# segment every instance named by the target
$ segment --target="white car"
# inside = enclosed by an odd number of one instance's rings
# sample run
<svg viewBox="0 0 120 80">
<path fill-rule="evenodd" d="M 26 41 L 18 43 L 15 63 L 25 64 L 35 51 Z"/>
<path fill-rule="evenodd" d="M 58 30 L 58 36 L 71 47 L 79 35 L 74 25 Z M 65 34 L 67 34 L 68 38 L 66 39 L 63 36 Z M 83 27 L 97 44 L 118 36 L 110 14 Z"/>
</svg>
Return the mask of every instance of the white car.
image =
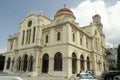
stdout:
<svg viewBox="0 0 120 80">
<path fill-rule="evenodd" d="M 93 75 L 90 73 L 80 73 L 76 74 L 76 79 L 74 80 L 97 80 L 97 78 Z"/>
<path fill-rule="evenodd" d="M 114 80 L 120 80 L 120 75 L 118 75 L 114 77 Z"/>
<path fill-rule="evenodd" d="M 2 76 L 4 75 L 0 76 L 0 80 L 24 80 L 20 77 L 16 76 Z"/>
</svg>

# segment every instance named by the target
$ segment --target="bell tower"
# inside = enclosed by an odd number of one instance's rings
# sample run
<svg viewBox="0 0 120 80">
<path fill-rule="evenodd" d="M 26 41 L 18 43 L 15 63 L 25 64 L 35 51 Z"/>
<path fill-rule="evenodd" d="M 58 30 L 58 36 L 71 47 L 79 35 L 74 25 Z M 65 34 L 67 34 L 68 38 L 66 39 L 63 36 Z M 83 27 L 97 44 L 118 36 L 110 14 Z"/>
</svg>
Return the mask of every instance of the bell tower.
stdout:
<svg viewBox="0 0 120 80">
<path fill-rule="evenodd" d="M 93 24 L 97 27 L 101 34 L 103 34 L 103 29 L 102 31 L 103 26 L 101 22 L 101 16 L 97 14 L 92 17 L 93 21 Z"/>
</svg>

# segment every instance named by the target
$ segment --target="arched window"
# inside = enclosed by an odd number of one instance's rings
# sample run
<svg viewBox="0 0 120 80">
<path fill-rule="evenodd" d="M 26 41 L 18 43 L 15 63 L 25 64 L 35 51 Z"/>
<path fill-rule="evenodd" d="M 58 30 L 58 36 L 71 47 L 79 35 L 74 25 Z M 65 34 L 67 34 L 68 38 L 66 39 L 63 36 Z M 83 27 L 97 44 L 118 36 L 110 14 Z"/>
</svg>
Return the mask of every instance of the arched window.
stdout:
<svg viewBox="0 0 120 80">
<path fill-rule="evenodd" d="M 26 33 L 26 44 L 28 43 L 28 39 L 29 35 L 28 37 L 29 33 L 29 30 L 27 30 Z"/>
<path fill-rule="evenodd" d="M 7 64 L 6 69 L 10 69 L 11 60 L 10 56 L 7 61 Z"/>
<path fill-rule="evenodd" d="M 98 68 L 99 72 L 101 68 L 101 63 L 99 59 L 98 61 Z"/>
<path fill-rule="evenodd" d="M 24 44 L 24 40 L 25 34 L 25 30 L 23 30 L 23 31 L 22 35 L 23 33 L 22 38 L 22 46 Z"/>
<path fill-rule="evenodd" d="M 80 57 L 80 62 L 81 66 L 80 64 L 81 68 L 81 71 L 84 71 L 84 58 L 82 54 Z"/>
<path fill-rule="evenodd" d="M 48 35 L 46 35 L 46 37 L 45 42 L 48 43 Z"/>
<path fill-rule="evenodd" d="M 28 37 L 29 35 L 28 40 L 28 45 L 30 43 L 31 35 L 31 29 L 29 29 L 28 32 Z"/>
<path fill-rule="evenodd" d="M 82 45 L 83 39 L 83 34 L 81 32 L 80 37 L 80 45 Z"/>
<path fill-rule="evenodd" d="M 82 45 L 82 37 L 80 37 L 80 45 Z"/>
<path fill-rule="evenodd" d="M 21 57 L 19 57 L 18 60 L 18 70 L 20 70 L 21 64 Z"/>
<path fill-rule="evenodd" d="M 72 72 L 74 75 L 77 71 L 77 61 L 76 54 L 74 52 L 72 55 Z"/>
<path fill-rule="evenodd" d="M 87 70 L 90 70 L 90 60 L 88 56 L 87 59 Z"/>
<path fill-rule="evenodd" d="M 33 31 L 33 39 L 32 41 L 34 44 L 35 40 L 35 36 L 36 28 L 34 26 Z"/>
<path fill-rule="evenodd" d="M 26 72 L 28 64 L 28 55 L 26 53 L 23 57 L 23 71 Z"/>
<path fill-rule="evenodd" d="M 57 34 L 57 40 L 58 42 L 61 38 L 61 33 L 59 31 Z"/>
<path fill-rule="evenodd" d="M 75 43 L 75 34 L 73 32 L 73 40 Z"/>
<path fill-rule="evenodd" d="M 13 48 L 13 41 L 11 41 L 10 44 L 10 50 L 14 49 Z"/>
<path fill-rule="evenodd" d="M 57 71 L 62 71 L 62 54 L 59 52 L 58 51 L 55 55 L 54 60 L 54 70 Z"/>
<path fill-rule="evenodd" d="M 86 48 L 88 48 L 88 39 L 86 37 Z"/>
<path fill-rule="evenodd" d="M 42 73 L 48 73 L 49 67 L 49 55 L 48 54 L 44 54 L 42 60 Z"/>
<path fill-rule="evenodd" d="M 30 72 L 33 71 L 33 56 L 30 56 L 29 61 L 29 70 Z"/>
</svg>

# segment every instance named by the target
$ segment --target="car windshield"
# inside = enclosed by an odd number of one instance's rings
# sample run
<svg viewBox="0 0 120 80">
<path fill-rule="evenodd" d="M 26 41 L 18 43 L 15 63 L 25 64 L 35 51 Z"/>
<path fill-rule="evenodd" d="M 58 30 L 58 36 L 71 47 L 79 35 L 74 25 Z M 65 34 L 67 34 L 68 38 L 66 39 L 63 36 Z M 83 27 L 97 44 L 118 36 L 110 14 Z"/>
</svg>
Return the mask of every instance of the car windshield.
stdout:
<svg viewBox="0 0 120 80">
<path fill-rule="evenodd" d="M 91 74 L 80 74 L 80 78 L 83 79 L 94 79 L 95 77 Z"/>
</svg>

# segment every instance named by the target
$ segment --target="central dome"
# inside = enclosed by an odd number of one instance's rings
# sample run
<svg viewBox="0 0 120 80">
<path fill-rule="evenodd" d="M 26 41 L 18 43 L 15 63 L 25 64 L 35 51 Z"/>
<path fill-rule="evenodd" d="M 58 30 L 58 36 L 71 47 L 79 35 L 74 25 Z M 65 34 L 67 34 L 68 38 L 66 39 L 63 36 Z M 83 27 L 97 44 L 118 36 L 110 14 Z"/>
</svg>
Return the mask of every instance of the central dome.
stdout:
<svg viewBox="0 0 120 80">
<path fill-rule="evenodd" d="M 73 14 L 73 13 L 70 9 L 66 8 L 61 8 L 63 9 L 58 10 L 56 14 L 63 13 L 63 12 L 67 12 L 71 14 Z"/>
<path fill-rule="evenodd" d="M 55 17 L 63 14 L 67 14 L 73 16 L 74 18 L 74 15 L 72 11 L 70 9 L 66 8 L 61 8 L 63 9 L 58 10 L 55 15 Z"/>
</svg>

